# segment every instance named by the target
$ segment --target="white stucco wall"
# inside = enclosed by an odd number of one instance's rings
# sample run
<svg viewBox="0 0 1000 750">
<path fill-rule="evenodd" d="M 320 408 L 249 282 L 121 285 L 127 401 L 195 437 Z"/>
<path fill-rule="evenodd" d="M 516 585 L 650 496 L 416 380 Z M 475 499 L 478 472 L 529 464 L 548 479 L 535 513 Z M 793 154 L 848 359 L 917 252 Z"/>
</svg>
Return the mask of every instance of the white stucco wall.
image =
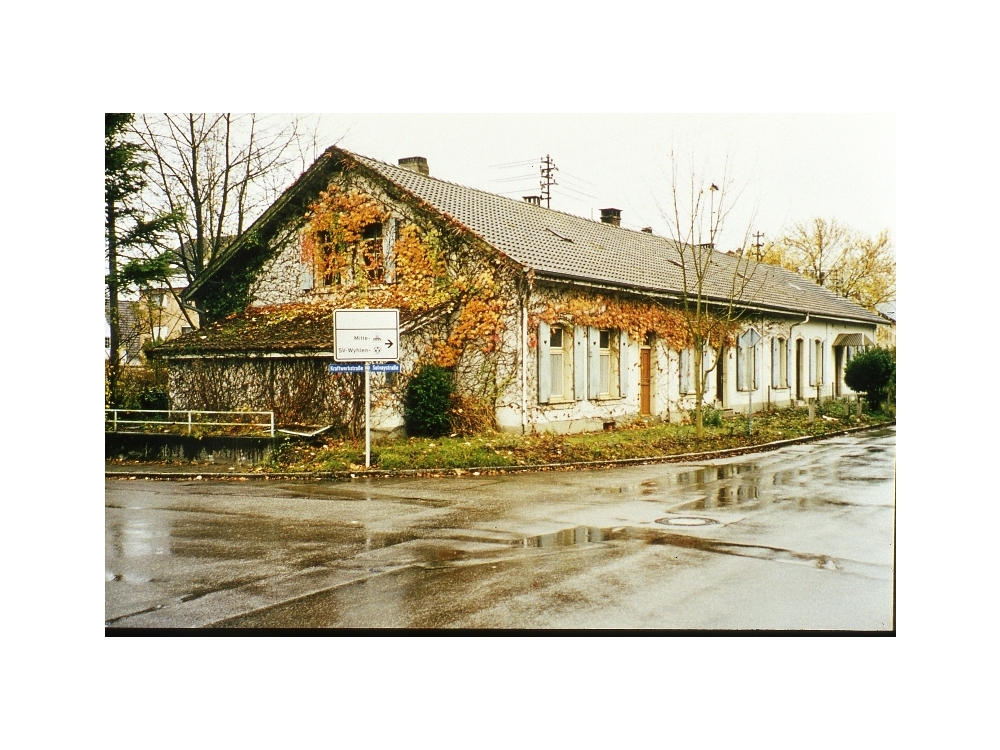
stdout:
<svg viewBox="0 0 1000 750">
<path fill-rule="evenodd" d="M 864 333 L 874 339 L 874 326 L 798 318 L 754 320 L 750 323 L 762 336 L 756 347 L 759 366 L 759 377 L 753 390 L 737 389 L 736 361 L 737 349 L 731 346 L 724 353 L 723 369 L 724 393 L 716 393 L 717 376 L 714 368 L 707 377 L 705 403 L 746 414 L 752 404 L 754 412 L 770 406 L 785 407 L 817 398 L 817 387 L 809 382 L 809 349 L 818 338 L 822 343 L 823 358 L 818 396 L 824 400 L 837 394 L 834 383 L 836 361 L 833 343 L 840 333 Z M 626 366 L 626 391 L 621 397 L 592 399 L 585 393 L 555 404 L 539 404 L 538 399 L 538 346 L 530 348 L 527 368 L 528 416 L 529 431 L 567 433 L 602 429 L 607 422 L 622 424 L 640 418 L 639 364 L 641 347 L 639 342 L 629 341 Z M 651 387 L 650 398 L 650 418 L 680 422 L 696 406 L 694 393 L 680 393 L 680 354 L 667 346 L 665 342 L 656 339 L 650 348 Z M 772 340 L 775 336 L 793 342 L 789 356 L 791 374 L 785 387 L 772 385 Z M 796 400 L 796 341 L 803 341 L 802 381 L 801 398 Z M 839 396 L 853 397 L 853 393 L 842 381 L 846 355 L 841 363 Z M 715 351 L 710 349 L 704 363 L 707 369 L 715 366 Z M 511 412 L 510 421 L 515 422 L 516 412 Z"/>
</svg>

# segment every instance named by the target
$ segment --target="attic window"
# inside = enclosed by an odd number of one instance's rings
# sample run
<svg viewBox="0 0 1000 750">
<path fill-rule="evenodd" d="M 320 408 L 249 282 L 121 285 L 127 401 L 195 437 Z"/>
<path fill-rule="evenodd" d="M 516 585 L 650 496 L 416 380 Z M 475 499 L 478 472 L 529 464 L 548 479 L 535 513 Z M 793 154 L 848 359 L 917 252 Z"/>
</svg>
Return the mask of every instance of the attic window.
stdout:
<svg viewBox="0 0 1000 750">
<path fill-rule="evenodd" d="M 384 282 L 385 274 L 382 247 L 382 226 L 380 222 L 365 227 L 362 234 L 363 260 L 369 284 L 380 284 Z"/>
<path fill-rule="evenodd" d="M 798 286 L 790 282 L 787 284 L 792 288 L 797 290 L 798 291 L 802 291 L 802 289 Z"/>
<path fill-rule="evenodd" d="M 573 241 L 571 239 L 550 228 L 546 227 L 547 232 L 548 231 L 558 238 L 564 241 L 571 242 Z"/>
<path fill-rule="evenodd" d="M 683 265 L 679 262 L 675 260 L 667 258 L 667 262 L 672 264 L 680 268 L 683 268 Z"/>
</svg>

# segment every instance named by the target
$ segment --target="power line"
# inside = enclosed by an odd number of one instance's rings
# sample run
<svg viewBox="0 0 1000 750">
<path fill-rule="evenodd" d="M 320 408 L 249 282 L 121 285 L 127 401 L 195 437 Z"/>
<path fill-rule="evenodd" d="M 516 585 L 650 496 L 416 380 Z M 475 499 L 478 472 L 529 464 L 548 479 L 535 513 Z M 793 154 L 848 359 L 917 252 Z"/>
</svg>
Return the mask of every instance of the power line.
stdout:
<svg viewBox="0 0 1000 750">
<path fill-rule="evenodd" d="M 561 188 L 578 194 L 587 197 L 592 198 L 596 200 L 598 197 L 572 188 L 564 184 L 560 184 Z"/>
<path fill-rule="evenodd" d="M 598 185 L 596 184 L 562 171 L 562 175 L 565 177 L 567 176 L 574 180 L 587 184 L 597 187 Z"/>
<path fill-rule="evenodd" d="M 505 164 L 490 165 L 490 168 L 505 168 L 517 166 L 529 165 L 533 165 L 536 160 L 534 159 L 529 160 L 516 162 L 505 163 Z"/>
<path fill-rule="evenodd" d="M 521 180 L 529 179 L 533 179 L 533 175 L 528 175 L 511 177 L 505 178 L 501 178 L 490 180 L 490 182 L 507 182 Z"/>
</svg>

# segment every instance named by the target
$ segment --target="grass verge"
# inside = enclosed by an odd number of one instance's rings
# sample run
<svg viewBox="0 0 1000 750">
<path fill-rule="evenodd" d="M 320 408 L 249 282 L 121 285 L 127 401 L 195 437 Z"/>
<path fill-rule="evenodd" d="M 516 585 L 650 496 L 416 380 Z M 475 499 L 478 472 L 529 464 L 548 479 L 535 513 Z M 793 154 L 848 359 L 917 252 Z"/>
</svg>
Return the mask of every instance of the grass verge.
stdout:
<svg viewBox="0 0 1000 750">
<path fill-rule="evenodd" d="M 819 407 L 815 420 L 809 421 L 806 409 L 787 409 L 755 414 L 752 420 L 752 434 L 748 434 L 748 419 L 743 415 L 722 421 L 721 426 L 706 427 L 704 439 L 697 439 L 694 425 L 641 422 L 607 432 L 572 435 L 515 435 L 502 433 L 476 436 L 453 436 L 436 439 L 418 438 L 376 441 L 372 445 L 372 468 L 386 470 L 410 469 L 419 470 L 514 467 L 546 464 L 650 458 L 672 455 L 750 447 L 781 440 L 832 433 L 850 427 L 871 426 L 892 421 L 892 416 L 879 413 L 866 413 L 862 417 L 848 416 L 844 402 L 829 402 Z M 329 438 L 315 441 L 287 441 L 274 452 L 262 469 L 275 472 L 349 471 L 364 469 L 364 442 Z"/>
</svg>

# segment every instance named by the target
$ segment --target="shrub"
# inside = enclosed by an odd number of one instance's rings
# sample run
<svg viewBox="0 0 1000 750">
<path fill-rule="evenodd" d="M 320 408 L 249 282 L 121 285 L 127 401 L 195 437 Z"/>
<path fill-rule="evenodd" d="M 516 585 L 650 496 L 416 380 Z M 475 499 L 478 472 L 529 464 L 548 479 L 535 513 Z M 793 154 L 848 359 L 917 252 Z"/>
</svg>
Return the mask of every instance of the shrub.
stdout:
<svg viewBox="0 0 1000 750">
<path fill-rule="evenodd" d="M 408 382 L 404 403 L 404 416 L 407 432 L 410 436 L 437 437 L 449 433 L 449 415 L 453 386 L 451 374 L 445 369 L 435 365 L 424 365 Z"/>
<path fill-rule="evenodd" d="M 147 410 L 168 410 L 170 406 L 169 394 L 165 388 L 157 386 L 149 386 L 141 389 L 138 394 L 138 404 L 140 409 Z"/>
<path fill-rule="evenodd" d="M 703 426 L 722 427 L 722 411 L 708 406 L 704 406 L 702 412 Z M 695 412 L 691 411 L 691 420 L 694 424 L 695 416 Z"/>
<path fill-rule="evenodd" d="M 486 399 L 452 394 L 449 416 L 450 431 L 463 435 L 475 435 L 495 432 L 497 428 L 494 405 Z"/>
<path fill-rule="evenodd" d="M 882 403 L 888 397 L 890 386 L 895 390 L 895 353 L 885 349 L 877 348 L 862 353 L 853 358 L 846 366 L 844 376 L 844 382 L 853 390 L 864 394 L 870 404 L 875 405 Z"/>
</svg>

